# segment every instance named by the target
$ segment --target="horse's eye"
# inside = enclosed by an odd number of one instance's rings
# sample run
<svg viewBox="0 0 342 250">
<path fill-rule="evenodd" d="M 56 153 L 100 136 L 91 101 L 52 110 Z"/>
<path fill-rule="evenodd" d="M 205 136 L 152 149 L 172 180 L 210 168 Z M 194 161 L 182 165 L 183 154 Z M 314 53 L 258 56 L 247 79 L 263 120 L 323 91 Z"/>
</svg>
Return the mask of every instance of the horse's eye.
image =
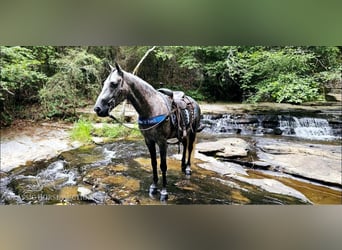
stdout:
<svg viewBox="0 0 342 250">
<path fill-rule="evenodd" d="M 111 87 L 115 88 L 116 87 L 118 86 L 118 82 L 110 82 Z"/>
</svg>

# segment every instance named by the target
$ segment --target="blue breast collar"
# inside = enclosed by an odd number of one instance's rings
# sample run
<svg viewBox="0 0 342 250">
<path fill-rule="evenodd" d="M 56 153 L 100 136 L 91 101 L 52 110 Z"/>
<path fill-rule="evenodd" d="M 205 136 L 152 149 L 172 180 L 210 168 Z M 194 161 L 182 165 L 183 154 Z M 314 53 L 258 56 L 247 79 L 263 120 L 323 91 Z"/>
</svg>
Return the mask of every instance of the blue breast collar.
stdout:
<svg viewBox="0 0 342 250">
<path fill-rule="evenodd" d="M 152 125 L 163 122 L 167 117 L 167 115 L 163 114 L 165 115 L 161 115 L 145 119 L 143 119 L 140 117 L 139 116 L 138 123 L 140 125 Z"/>
</svg>

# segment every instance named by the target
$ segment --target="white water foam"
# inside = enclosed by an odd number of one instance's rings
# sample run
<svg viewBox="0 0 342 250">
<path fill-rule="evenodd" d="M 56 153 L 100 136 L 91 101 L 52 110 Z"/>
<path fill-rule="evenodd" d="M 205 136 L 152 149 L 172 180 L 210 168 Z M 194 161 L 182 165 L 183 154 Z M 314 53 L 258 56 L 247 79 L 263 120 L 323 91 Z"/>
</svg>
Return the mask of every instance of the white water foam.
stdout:
<svg viewBox="0 0 342 250">
<path fill-rule="evenodd" d="M 315 139 L 324 140 L 333 139 L 334 137 L 332 129 L 329 124 L 329 123 L 326 119 L 318 118 L 303 117 L 303 118 L 292 117 L 292 119 L 288 120 L 280 119 L 279 121 L 280 125 L 280 129 L 282 129 L 284 135 L 293 135 L 301 138 L 308 139 Z"/>
</svg>

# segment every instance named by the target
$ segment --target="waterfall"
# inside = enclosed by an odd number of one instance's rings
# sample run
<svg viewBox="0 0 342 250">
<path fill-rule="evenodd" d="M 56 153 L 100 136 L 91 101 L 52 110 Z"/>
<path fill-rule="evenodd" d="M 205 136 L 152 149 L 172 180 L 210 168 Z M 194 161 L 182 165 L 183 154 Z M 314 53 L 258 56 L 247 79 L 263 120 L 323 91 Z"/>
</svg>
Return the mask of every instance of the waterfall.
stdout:
<svg viewBox="0 0 342 250">
<path fill-rule="evenodd" d="M 203 131 L 208 133 L 254 135 L 261 136 L 267 134 L 290 136 L 306 139 L 323 140 L 333 140 L 339 138 L 341 134 L 340 123 L 330 125 L 328 119 L 313 117 L 298 117 L 290 115 L 264 115 L 260 114 L 256 115 L 247 114 L 235 115 L 225 114 L 223 115 L 203 115 L 202 122 L 206 127 Z"/>
<path fill-rule="evenodd" d="M 332 129 L 327 120 L 322 118 L 304 117 L 299 118 L 294 116 L 278 116 L 279 122 L 279 128 L 283 131 L 282 135 L 290 135 L 306 139 L 319 139 L 323 140 L 330 139 L 334 139 L 335 137 Z"/>
<path fill-rule="evenodd" d="M 294 123 L 293 130 L 294 128 L 295 135 L 302 138 L 313 139 L 329 139 L 333 137 L 333 134 L 332 129 L 329 125 L 329 123 L 326 119 L 305 117 L 301 118 L 293 117 Z"/>
</svg>

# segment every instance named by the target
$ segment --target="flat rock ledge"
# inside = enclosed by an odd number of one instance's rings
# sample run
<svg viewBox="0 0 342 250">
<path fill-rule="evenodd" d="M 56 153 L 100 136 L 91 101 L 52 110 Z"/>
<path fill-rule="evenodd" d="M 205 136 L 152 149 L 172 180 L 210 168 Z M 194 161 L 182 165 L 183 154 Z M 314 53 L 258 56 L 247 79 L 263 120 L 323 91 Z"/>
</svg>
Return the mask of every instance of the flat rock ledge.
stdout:
<svg viewBox="0 0 342 250">
<path fill-rule="evenodd" d="M 249 151 L 250 151 L 250 147 L 248 143 L 244 140 L 239 138 L 226 138 L 211 142 L 204 142 L 196 144 L 196 149 L 197 151 L 206 155 L 214 156 L 218 157 L 229 158 L 246 157 Z"/>
<path fill-rule="evenodd" d="M 199 153 L 216 158 L 220 158 L 224 161 L 241 165 L 248 167 L 285 173 L 297 177 L 302 178 L 330 186 L 342 187 L 341 147 L 332 145 L 321 145 L 299 142 L 288 142 L 280 140 L 270 139 L 264 138 L 252 146 L 256 149 L 257 159 L 252 162 L 245 158 L 252 149 L 251 144 L 240 138 L 225 138 L 215 141 L 203 142 L 196 144 L 196 149 Z"/>
</svg>

